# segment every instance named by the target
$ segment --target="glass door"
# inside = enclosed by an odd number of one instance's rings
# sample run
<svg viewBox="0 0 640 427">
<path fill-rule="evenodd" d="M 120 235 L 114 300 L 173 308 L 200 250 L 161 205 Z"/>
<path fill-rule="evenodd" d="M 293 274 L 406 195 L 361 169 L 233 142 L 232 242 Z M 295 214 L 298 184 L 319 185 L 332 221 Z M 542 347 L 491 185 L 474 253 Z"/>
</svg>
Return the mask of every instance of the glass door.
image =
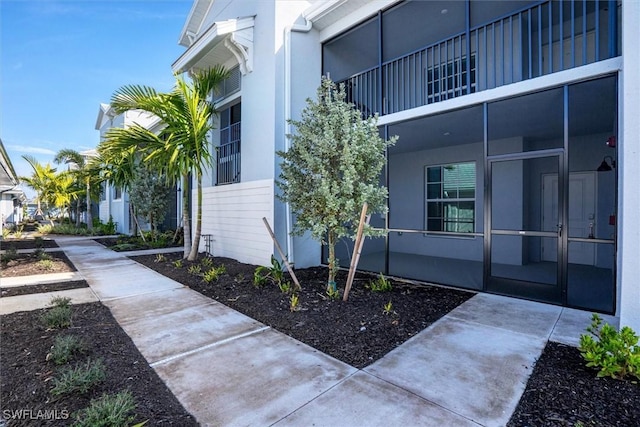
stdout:
<svg viewBox="0 0 640 427">
<path fill-rule="evenodd" d="M 564 201 L 563 153 L 561 149 L 489 157 L 488 166 L 488 202 L 487 213 L 488 231 L 485 238 L 485 269 L 487 290 L 502 294 L 555 303 L 562 303 L 564 248 Z"/>
</svg>

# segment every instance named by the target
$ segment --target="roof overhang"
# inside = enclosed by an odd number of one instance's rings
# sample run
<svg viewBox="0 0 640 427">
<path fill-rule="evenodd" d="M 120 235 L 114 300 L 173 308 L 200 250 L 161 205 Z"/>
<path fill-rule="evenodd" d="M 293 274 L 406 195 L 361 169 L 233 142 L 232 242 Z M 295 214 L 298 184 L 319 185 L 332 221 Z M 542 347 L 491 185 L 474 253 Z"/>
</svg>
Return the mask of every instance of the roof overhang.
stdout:
<svg viewBox="0 0 640 427">
<path fill-rule="evenodd" d="M 19 180 L 14 168 L 2 142 L 0 139 L 0 188 L 7 189 L 12 188 L 18 184 Z"/>
<path fill-rule="evenodd" d="M 378 11 L 398 2 L 400 0 L 316 0 L 303 12 L 303 16 L 308 20 L 312 22 L 314 28 L 322 32 L 329 27 L 342 22 L 351 26 L 355 23 L 375 15 Z M 358 16 L 352 16 L 353 14 Z"/>
<path fill-rule="evenodd" d="M 215 22 L 200 36 L 189 47 L 173 64 L 172 68 L 175 73 L 180 73 L 192 70 L 207 69 L 219 64 L 223 64 L 234 58 L 239 65 L 243 75 L 250 73 L 253 68 L 253 39 L 254 17 L 241 18 Z"/>
<path fill-rule="evenodd" d="M 111 105 L 107 104 L 101 103 L 99 109 L 99 113 L 96 121 L 95 128 L 96 130 L 100 130 L 104 124 L 105 120 L 112 119 L 117 115 Z"/>
</svg>

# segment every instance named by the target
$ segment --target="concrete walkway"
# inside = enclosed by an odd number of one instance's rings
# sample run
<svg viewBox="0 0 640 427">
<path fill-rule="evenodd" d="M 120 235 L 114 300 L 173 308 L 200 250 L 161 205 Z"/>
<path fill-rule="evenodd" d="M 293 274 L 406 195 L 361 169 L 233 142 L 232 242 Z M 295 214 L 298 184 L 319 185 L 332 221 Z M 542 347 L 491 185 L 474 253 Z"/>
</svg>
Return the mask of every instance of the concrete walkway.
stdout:
<svg viewBox="0 0 640 427">
<path fill-rule="evenodd" d="M 362 370 L 354 368 L 268 327 L 87 239 L 55 239 L 98 297 L 107 306 L 147 360 L 186 408 L 204 426 L 267 426 L 272 425 L 313 426 L 398 426 L 411 425 L 434 426 L 504 426 L 509 419 L 519 400 L 535 362 L 549 339 L 573 345 L 590 321 L 590 313 L 543 304 L 486 294 L 478 294 L 429 327 L 375 363 Z M 604 316 L 606 321 L 618 325 L 615 318 Z"/>
</svg>

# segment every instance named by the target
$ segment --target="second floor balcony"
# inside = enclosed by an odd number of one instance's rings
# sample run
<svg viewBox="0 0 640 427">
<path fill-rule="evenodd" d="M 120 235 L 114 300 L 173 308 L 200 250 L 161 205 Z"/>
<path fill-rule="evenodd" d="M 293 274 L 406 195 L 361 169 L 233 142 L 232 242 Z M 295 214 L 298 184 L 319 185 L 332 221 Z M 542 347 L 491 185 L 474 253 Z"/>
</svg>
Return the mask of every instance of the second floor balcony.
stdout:
<svg viewBox="0 0 640 427">
<path fill-rule="evenodd" d="M 468 1 L 406 1 L 388 10 L 380 11 L 378 15 L 324 44 L 323 49 L 323 72 L 337 82 L 345 84 L 348 98 L 365 114 L 389 114 L 565 70 L 618 56 L 620 40 L 619 15 L 623 4 L 616 0 L 516 1 Z"/>
</svg>

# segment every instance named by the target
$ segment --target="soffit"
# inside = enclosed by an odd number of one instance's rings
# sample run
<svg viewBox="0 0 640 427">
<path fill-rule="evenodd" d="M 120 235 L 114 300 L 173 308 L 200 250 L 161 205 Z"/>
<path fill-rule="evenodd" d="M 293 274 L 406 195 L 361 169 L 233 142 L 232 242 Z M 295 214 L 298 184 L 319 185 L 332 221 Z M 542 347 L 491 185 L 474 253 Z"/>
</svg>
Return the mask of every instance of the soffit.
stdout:
<svg viewBox="0 0 640 427">
<path fill-rule="evenodd" d="M 202 25 L 209 9 L 214 0 L 196 0 L 191 9 L 181 33 L 179 40 L 179 44 L 183 46 L 188 47 L 192 44 Z"/>
<path fill-rule="evenodd" d="M 251 73 L 253 65 L 253 39 L 254 17 L 246 17 L 215 22 L 195 40 L 191 46 L 171 65 L 174 72 L 179 73 L 195 69 L 207 69 L 219 64 L 223 64 L 234 58 L 239 65 L 243 74 Z"/>
</svg>

